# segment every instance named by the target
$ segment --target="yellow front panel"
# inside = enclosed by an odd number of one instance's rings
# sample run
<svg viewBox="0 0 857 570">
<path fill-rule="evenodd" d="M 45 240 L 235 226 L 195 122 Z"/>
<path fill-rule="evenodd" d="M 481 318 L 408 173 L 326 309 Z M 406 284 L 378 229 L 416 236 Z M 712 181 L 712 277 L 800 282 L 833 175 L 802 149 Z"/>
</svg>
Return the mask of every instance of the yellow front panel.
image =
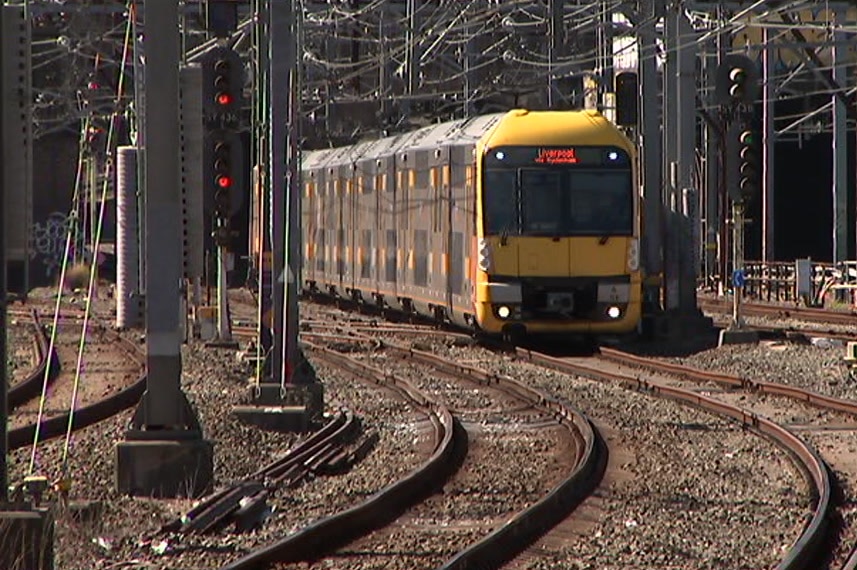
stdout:
<svg viewBox="0 0 857 570">
<path fill-rule="evenodd" d="M 492 258 L 492 270 L 488 273 L 506 276 L 534 276 L 557 277 L 598 276 L 616 276 L 628 273 L 627 265 L 628 237 L 612 237 L 600 244 L 601 238 L 592 236 L 554 239 L 546 237 L 508 237 L 505 245 L 500 245 L 500 237 L 491 235 L 486 240 L 491 244 Z"/>
<path fill-rule="evenodd" d="M 613 276 L 627 273 L 628 237 L 610 237 L 605 243 L 600 243 L 604 238 L 586 236 L 570 240 L 570 259 L 571 271 L 570 276 Z"/>
<path fill-rule="evenodd" d="M 490 236 L 485 239 L 490 243 L 492 254 L 492 269 L 489 273 L 500 275 L 516 275 L 518 270 L 518 253 L 517 240 L 510 237 L 507 241 L 506 245 L 500 246 L 500 236 Z"/>
<path fill-rule="evenodd" d="M 569 248 L 569 239 L 561 238 L 556 240 L 545 237 L 531 237 L 527 238 L 517 238 L 519 259 L 517 275 L 524 276 L 563 277 L 571 275 Z"/>
</svg>

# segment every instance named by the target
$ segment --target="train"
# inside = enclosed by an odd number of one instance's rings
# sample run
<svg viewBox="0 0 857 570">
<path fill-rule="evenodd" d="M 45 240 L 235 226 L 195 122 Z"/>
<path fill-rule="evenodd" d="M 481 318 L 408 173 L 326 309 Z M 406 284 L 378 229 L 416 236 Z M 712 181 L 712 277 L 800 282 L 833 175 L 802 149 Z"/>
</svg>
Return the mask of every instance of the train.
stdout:
<svg viewBox="0 0 857 570">
<path fill-rule="evenodd" d="M 307 151 L 301 155 L 302 290 L 457 325 L 487 335 L 508 338 L 573 335 L 590 338 L 636 332 L 642 319 L 642 271 L 640 265 L 640 199 L 635 148 L 630 140 L 598 111 L 535 111 L 517 109 L 425 126 L 413 131 L 336 148 Z"/>
</svg>

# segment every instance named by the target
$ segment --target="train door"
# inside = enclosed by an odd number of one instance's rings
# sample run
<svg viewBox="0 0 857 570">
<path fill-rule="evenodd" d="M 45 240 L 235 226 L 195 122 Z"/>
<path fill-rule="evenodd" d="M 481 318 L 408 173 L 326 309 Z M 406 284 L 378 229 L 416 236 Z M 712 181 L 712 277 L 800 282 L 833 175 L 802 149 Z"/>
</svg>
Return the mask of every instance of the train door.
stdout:
<svg viewBox="0 0 857 570">
<path fill-rule="evenodd" d="M 302 178 L 304 189 L 304 193 L 302 205 L 302 238 L 304 245 L 303 266 L 302 276 L 303 282 L 299 284 L 302 288 L 305 282 L 315 282 L 315 268 L 314 263 L 316 242 L 317 238 L 316 231 L 317 226 L 315 217 L 317 205 L 316 200 L 315 171 L 304 171 Z M 259 241 L 263 241 L 263 234 L 259 234 Z"/>
<path fill-rule="evenodd" d="M 344 180 L 338 167 L 335 173 L 336 178 L 334 182 L 334 194 L 332 198 L 334 213 L 334 224 L 332 225 L 334 236 L 334 245 L 333 250 L 334 260 L 334 266 L 332 269 L 334 276 L 334 283 L 337 293 L 341 294 L 344 293 L 343 286 L 344 281 L 343 276 L 345 272 L 345 260 L 344 256 L 345 240 L 345 225 L 346 220 L 344 210 Z"/>
<path fill-rule="evenodd" d="M 451 167 L 447 148 L 446 155 L 444 162 L 441 167 L 441 210 L 440 214 L 441 228 L 444 243 L 442 259 L 443 264 L 442 273 L 445 277 L 444 289 L 445 293 L 445 310 L 447 317 L 451 319 L 453 311 L 453 291 L 456 284 L 453 272 L 453 256 L 458 248 L 460 252 L 460 244 L 456 248 L 452 225 L 453 221 L 452 212 L 453 200 L 451 178 Z"/>
<path fill-rule="evenodd" d="M 384 189 L 382 186 L 382 179 L 383 175 L 381 172 L 380 161 L 375 160 L 372 165 L 371 170 L 373 193 L 369 202 L 373 205 L 374 211 L 370 228 L 371 235 L 370 252 L 370 257 L 371 271 L 370 275 L 373 298 L 377 298 L 383 288 L 382 283 L 382 260 L 380 254 L 382 250 L 383 223 L 381 219 L 382 215 L 382 193 Z"/>
<path fill-rule="evenodd" d="M 397 261 L 396 268 L 397 304 L 402 307 L 401 299 L 410 296 L 411 282 L 409 278 L 409 270 L 412 259 L 410 253 L 409 226 L 410 218 L 411 196 L 410 188 L 411 170 L 407 161 L 408 157 L 404 152 L 397 156 L 396 170 L 395 195 L 395 210 L 394 226 L 396 233 L 396 243 Z"/>
<path fill-rule="evenodd" d="M 328 222 L 330 205 L 329 200 L 331 179 L 328 173 L 328 169 L 321 168 L 318 170 L 317 191 L 316 227 L 317 229 L 316 244 L 315 263 L 317 285 L 320 289 L 324 289 L 322 283 L 327 281 L 326 273 L 329 267 L 327 260 L 329 247 L 328 230 L 329 227 Z"/>
<path fill-rule="evenodd" d="M 359 274 L 357 270 L 358 230 L 358 223 L 357 216 L 359 195 L 358 186 L 358 176 L 353 164 L 343 167 L 346 179 L 344 200 L 345 238 L 345 261 L 343 275 L 344 289 L 347 294 L 353 294 L 354 289 L 359 287 L 356 281 Z"/>
<path fill-rule="evenodd" d="M 398 234 L 396 222 L 397 196 L 396 188 L 397 176 L 395 156 L 390 156 L 382 160 L 382 181 L 383 191 L 379 193 L 379 199 L 382 204 L 382 232 L 381 241 L 384 245 L 384 272 L 383 277 L 385 294 L 384 299 L 385 303 L 395 308 L 400 308 L 398 300 Z"/>
<path fill-rule="evenodd" d="M 464 325 L 464 307 L 468 306 L 467 274 L 468 250 L 471 241 L 470 237 L 476 230 L 472 228 L 474 197 L 470 185 L 470 146 L 454 146 L 449 149 L 448 169 L 449 179 L 449 187 L 448 264 L 449 273 L 448 284 L 448 301 L 450 318 L 459 324 Z"/>
</svg>

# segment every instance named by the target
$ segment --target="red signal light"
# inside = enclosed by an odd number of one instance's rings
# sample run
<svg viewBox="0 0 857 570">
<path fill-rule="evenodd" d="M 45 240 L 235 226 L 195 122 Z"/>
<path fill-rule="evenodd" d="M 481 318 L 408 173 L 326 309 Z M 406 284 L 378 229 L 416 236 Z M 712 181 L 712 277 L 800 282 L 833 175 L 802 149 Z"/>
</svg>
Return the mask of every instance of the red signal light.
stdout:
<svg viewBox="0 0 857 570">
<path fill-rule="evenodd" d="M 216 95 L 215 100 L 219 105 L 224 106 L 230 105 L 233 101 L 233 97 L 229 93 L 221 92 Z"/>
<path fill-rule="evenodd" d="M 218 187 L 224 189 L 231 187 L 233 182 L 231 177 L 227 175 L 220 175 L 216 177 L 215 182 Z"/>
</svg>

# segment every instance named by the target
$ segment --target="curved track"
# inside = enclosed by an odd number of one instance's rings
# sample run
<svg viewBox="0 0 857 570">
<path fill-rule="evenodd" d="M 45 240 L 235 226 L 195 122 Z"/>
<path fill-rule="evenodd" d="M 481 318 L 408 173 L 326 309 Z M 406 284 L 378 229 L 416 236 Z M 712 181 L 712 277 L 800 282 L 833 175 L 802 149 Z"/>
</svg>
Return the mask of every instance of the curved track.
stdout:
<svg viewBox="0 0 857 570">
<path fill-rule="evenodd" d="M 231 564 L 226 568 L 250 568 L 262 561 L 292 561 L 318 557 L 320 553 L 343 542 L 342 537 L 353 537 L 366 532 L 372 528 L 353 528 L 354 524 L 381 526 L 388 524 L 409 506 L 400 502 L 402 498 L 426 497 L 426 491 L 437 489 L 446 477 L 438 477 L 439 471 L 454 468 L 453 451 L 468 447 L 462 439 L 465 431 L 459 426 L 451 428 L 452 415 L 446 407 L 430 393 L 418 387 L 411 382 L 359 360 L 347 344 L 357 342 L 372 342 L 378 344 L 377 348 L 411 361 L 422 368 L 429 367 L 444 374 L 501 391 L 528 407 L 535 407 L 543 410 L 576 436 L 579 443 L 575 467 L 552 492 L 449 560 L 444 567 L 453 568 L 495 567 L 527 545 L 559 516 L 563 516 L 591 488 L 601 460 L 598 453 L 599 441 L 589 422 L 570 409 L 523 385 L 419 351 L 367 339 L 358 334 L 315 333 L 303 332 L 306 348 L 326 360 L 331 360 L 364 379 L 392 387 L 432 414 L 445 409 L 443 422 L 432 421 L 434 427 L 445 426 L 442 432 L 435 432 L 434 441 L 443 443 L 443 452 L 436 446 L 431 459 L 419 470 L 379 492 L 362 505 L 320 521 L 273 546 Z M 434 465 L 427 471 L 430 462 L 442 460 L 442 464 Z"/>
</svg>

